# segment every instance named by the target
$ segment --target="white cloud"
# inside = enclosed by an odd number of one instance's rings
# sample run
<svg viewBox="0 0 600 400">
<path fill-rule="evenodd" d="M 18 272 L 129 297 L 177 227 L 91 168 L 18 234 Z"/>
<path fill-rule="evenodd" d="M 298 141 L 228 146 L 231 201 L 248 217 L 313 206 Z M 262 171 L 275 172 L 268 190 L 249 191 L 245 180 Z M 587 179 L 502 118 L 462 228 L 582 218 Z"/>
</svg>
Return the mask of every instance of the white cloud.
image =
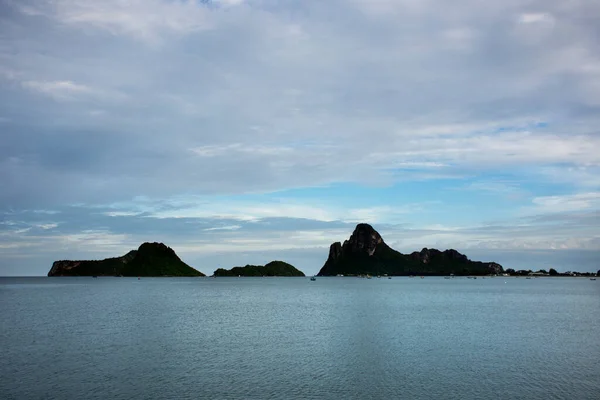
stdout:
<svg viewBox="0 0 600 400">
<path fill-rule="evenodd" d="M 77 234 L 73 234 L 54 236 L 53 239 L 58 245 L 65 247 L 95 246 L 94 252 L 103 249 L 110 249 L 114 247 L 122 247 L 130 241 L 129 235 L 119 234 L 115 234 L 107 231 L 99 230 L 85 230 Z"/>
<path fill-rule="evenodd" d="M 213 0 L 213 2 L 223 6 L 229 7 L 233 6 L 237 6 L 242 4 L 245 3 L 246 0 Z"/>
<path fill-rule="evenodd" d="M 156 44 L 161 42 L 165 35 L 172 34 L 183 35 L 212 28 L 211 10 L 200 2 L 191 0 L 177 1 L 149 0 L 111 0 L 100 2 L 92 0 L 57 0 L 57 1 L 37 3 L 33 6 L 21 6 L 21 11 L 29 15 L 45 15 L 67 25 L 75 26 L 82 29 L 97 28 L 108 32 L 114 35 L 127 35 L 150 44 Z M 220 0 L 212 3 L 228 8 L 242 4 L 243 0 Z"/>
<path fill-rule="evenodd" d="M 112 217 L 135 216 L 140 214 L 139 212 L 131 211 L 112 211 L 110 212 L 105 212 L 104 215 Z"/>
<path fill-rule="evenodd" d="M 56 210 L 51 210 L 37 209 L 32 211 L 36 214 L 40 214 L 53 215 L 60 214 L 60 212 Z"/>
<path fill-rule="evenodd" d="M 549 183 L 568 184 L 577 186 L 579 190 L 586 191 L 599 187 L 600 187 L 600 166 L 591 164 L 591 165 L 582 164 L 580 165 L 564 167 L 554 166 L 548 166 L 540 168 L 538 172 L 542 180 Z"/>
<path fill-rule="evenodd" d="M 248 222 L 265 221 L 274 218 L 281 218 L 298 219 L 310 221 L 331 222 L 337 221 L 349 223 L 367 222 L 372 223 L 394 223 L 401 222 L 409 214 L 423 212 L 429 207 L 435 206 L 438 202 L 432 201 L 421 203 L 403 203 L 397 202 L 392 206 L 357 207 L 353 205 L 342 205 L 325 199 L 313 198 L 295 199 L 271 197 L 260 200 L 231 200 L 187 197 L 180 200 L 174 199 L 164 200 L 155 204 L 148 204 L 141 206 L 137 204 L 123 204 L 119 206 L 125 209 L 133 207 L 134 211 L 112 211 L 109 215 L 146 212 L 144 218 L 192 218 L 212 220 L 232 220 Z M 206 230 L 218 230 L 226 228 L 218 226 Z"/>
<path fill-rule="evenodd" d="M 587 193 L 580 193 L 568 195 L 543 196 L 534 198 L 532 201 L 538 208 L 540 212 L 559 212 L 578 211 L 590 209 L 600 209 L 600 192 L 589 192 Z"/>
<path fill-rule="evenodd" d="M 217 203 L 212 203 L 189 207 L 181 207 L 175 210 L 159 211 L 154 212 L 148 215 L 154 218 L 199 218 L 222 219 L 230 219 L 244 221 L 255 221 L 268 218 L 290 218 L 311 219 L 321 221 L 333 221 L 336 219 L 334 214 L 330 211 L 320 207 L 314 206 L 290 203 L 283 203 L 271 201 L 267 202 L 242 203 L 221 201 Z"/>
<path fill-rule="evenodd" d="M 124 97 L 121 93 L 109 91 L 73 82 L 68 80 L 60 81 L 39 81 L 29 80 L 21 82 L 21 85 L 28 90 L 48 96 L 60 101 L 74 101 L 87 98 L 96 99 L 103 99 L 113 101 L 118 101 L 123 99 Z M 97 110 L 94 110 L 89 113 L 95 116 L 102 115 Z"/>
<path fill-rule="evenodd" d="M 220 145 L 215 145 L 203 146 L 190 149 L 191 151 L 199 156 L 206 157 L 229 156 L 236 153 L 244 153 L 256 155 L 273 156 L 273 155 L 280 156 L 291 153 L 295 150 L 292 146 L 281 146 L 255 145 L 239 143 L 232 143 L 234 144 Z"/>
<path fill-rule="evenodd" d="M 70 81 L 26 81 L 21 83 L 24 87 L 34 91 L 42 93 L 58 99 L 68 99 L 79 94 L 86 94 L 93 93 L 92 89 L 84 85 L 80 85 Z"/>
<path fill-rule="evenodd" d="M 519 189 L 518 185 L 512 183 L 502 182 L 489 182 L 477 182 L 471 183 L 465 186 L 465 189 L 479 191 L 483 191 L 495 193 L 512 193 L 520 190 Z"/>
<path fill-rule="evenodd" d="M 317 247 L 321 249 L 325 260 L 328 246 L 335 241 L 343 240 L 343 236 L 350 233 L 338 230 L 314 231 L 295 230 L 297 231 L 275 232 L 263 233 L 260 237 L 255 234 L 251 237 L 245 237 L 233 236 L 228 238 L 220 236 L 218 242 L 205 243 L 191 242 L 185 242 L 177 245 L 177 249 L 190 254 L 203 254 L 208 255 L 217 253 L 228 252 L 269 251 L 287 251 L 295 249 L 299 250 Z"/>
<path fill-rule="evenodd" d="M 358 9 L 370 15 L 379 17 L 393 15 L 397 13 L 418 14 L 430 8 L 431 6 L 431 2 L 427 0 L 420 1 L 408 0 L 351 0 L 351 2 L 355 4 Z"/>
<path fill-rule="evenodd" d="M 555 20 L 554 19 L 551 14 L 547 13 L 523 13 L 525 14 L 521 14 L 518 18 L 519 22 L 527 24 L 544 22 L 545 23 L 551 23 Z"/>
<path fill-rule="evenodd" d="M 41 229 L 44 230 L 49 230 L 58 227 L 58 224 L 56 223 L 47 223 L 43 224 L 39 224 L 35 225 L 36 227 Z"/>
<path fill-rule="evenodd" d="M 229 225 L 227 226 L 220 226 L 211 228 L 207 228 L 203 230 L 206 231 L 212 231 L 223 230 L 228 231 L 233 230 L 237 230 L 241 228 L 241 225 Z"/>
</svg>

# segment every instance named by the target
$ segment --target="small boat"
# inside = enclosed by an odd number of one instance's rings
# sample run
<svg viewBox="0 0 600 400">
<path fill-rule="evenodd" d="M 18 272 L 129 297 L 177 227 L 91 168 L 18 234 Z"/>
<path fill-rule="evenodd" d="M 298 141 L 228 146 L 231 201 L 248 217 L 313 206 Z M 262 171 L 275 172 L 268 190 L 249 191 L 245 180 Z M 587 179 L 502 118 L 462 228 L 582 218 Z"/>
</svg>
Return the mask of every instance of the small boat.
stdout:
<svg viewBox="0 0 600 400">
<path fill-rule="evenodd" d="M 389 278 L 388 276 L 388 279 L 392 279 L 391 275 Z"/>
<path fill-rule="evenodd" d="M 590 278 L 591 281 L 595 281 L 597 279 L 595 278 Z"/>
<path fill-rule="evenodd" d="M 313 276 L 309 279 L 312 281 L 316 281 L 316 277 L 314 276 Z"/>
<path fill-rule="evenodd" d="M 367 274 L 367 279 L 372 279 L 371 275 Z"/>
<path fill-rule="evenodd" d="M 98 278 L 98 276 L 91 276 L 94 278 Z"/>
<path fill-rule="evenodd" d="M 445 277 L 443 278 L 445 279 L 449 279 L 451 278 L 447 276 Z"/>
</svg>

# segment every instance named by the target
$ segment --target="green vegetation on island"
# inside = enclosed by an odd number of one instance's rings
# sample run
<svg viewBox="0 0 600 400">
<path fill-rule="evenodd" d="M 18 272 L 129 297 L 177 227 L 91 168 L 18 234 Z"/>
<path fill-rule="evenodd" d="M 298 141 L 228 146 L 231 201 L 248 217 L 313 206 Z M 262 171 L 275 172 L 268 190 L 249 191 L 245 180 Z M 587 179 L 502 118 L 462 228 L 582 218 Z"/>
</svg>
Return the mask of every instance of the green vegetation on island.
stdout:
<svg viewBox="0 0 600 400">
<path fill-rule="evenodd" d="M 259 265 L 247 265 L 243 267 L 235 267 L 229 270 L 221 268 L 214 271 L 214 277 L 221 276 L 219 277 L 231 276 L 235 277 L 239 276 L 250 277 L 271 276 L 290 277 L 304 277 L 305 274 L 288 263 L 281 261 L 273 261 L 263 266 Z"/>
<path fill-rule="evenodd" d="M 525 270 L 516 270 L 509 268 L 504 271 L 504 275 L 520 277 L 521 276 L 533 276 L 538 277 L 538 276 L 561 277 L 595 277 L 599 274 L 592 272 L 588 272 L 568 271 L 560 273 L 555 270 L 554 268 L 550 268 L 549 271 L 542 269 L 535 271 L 529 269 Z"/>
<path fill-rule="evenodd" d="M 86 260 L 80 261 L 64 260 L 54 262 L 47 276 L 141 276 L 148 277 L 171 276 L 182 276 L 189 277 L 205 275 L 183 262 L 171 248 L 161 243 L 143 243 L 137 250 L 133 250 L 123 256 L 101 260 Z"/>
<path fill-rule="evenodd" d="M 377 231 L 367 224 L 358 224 L 351 236 L 343 245 L 339 242 L 334 243 L 330 246 L 329 257 L 320 271 L 318 276 L 353 275 L 384 275 L 397 276 L 420 275 L 482 275 L 499 274 L 503 272 L 502 266 L 493 262 L 487 262 L 471 261 L 464 255 L 453 249 L 442 251 L 424 248 L 419 252 L 404 254 L 390 248 L 383 240 Z"/>
</svg>

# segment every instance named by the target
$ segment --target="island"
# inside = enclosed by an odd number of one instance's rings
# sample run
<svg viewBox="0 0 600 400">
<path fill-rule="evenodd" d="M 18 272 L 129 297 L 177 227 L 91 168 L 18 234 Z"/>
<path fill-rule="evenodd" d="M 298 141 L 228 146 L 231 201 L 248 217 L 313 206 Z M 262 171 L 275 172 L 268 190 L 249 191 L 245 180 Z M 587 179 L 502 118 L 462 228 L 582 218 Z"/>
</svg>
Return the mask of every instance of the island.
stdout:
<svg viewBox="0 0 600 400">
<path fill-rule="evenodd" d="M 574 271 L 558 272 L 555 268 L 550 268 L 548 272 L 544 269 L 541 269 L 534 271 L 530 269 L 526 270 L 516 270 L 509 268 L 504 271 L 504 276 L 513 276 L 520 277 L 524 276 L 545 277 L 543 276 L 552 277 L 595 277 L 600 275 L 600 270 L 598 273 L 590 272 L 582 272 Z"/>
<path fill-rule="evenodd" d="M 154 277 L 169 276 L 186 277 L 205 276 L 204 274 L 191 267 L 182 261 L 171 248 L 162 243 L 151 243 L 145 242 L 137 250 L 133 250 L 120 257 L 109 258 L 102 260 L 87 260 L 77 261 L 67 260 L 55 261 L 48 273 L 48 277 L 63 276 L 121 276 Z"/>
<path fill-rule="evenodd" d="M 493 262 L 487 262 L 471 261 L 464 255 L 453 249 L 442 251 L 434 249 L 423 248 L 420 252 L 414 252 L 410 254 L 403 254 L 389 247 L 378 232 L 369 224 L 362 223 L 357 225 L 350 238 L 343 243 L 335 242 L 330 247 L 328 259 L 319 272 L 317 276 L 358 275 L 386 275 L 390 276 L 433 275 L 454 275 L 458 276 L 471 275 L 495 275 L 504 273 L 501 264 Z"/>
<path fill-rule="evenodd" d="M 235 276 L 233 277 L 242 276 L 247 277 L 268 276 L 272 277 L 276 276 L 281 277 L 304 277 L 305 275 L 303 272 L 297 269 L 292 265 L 282 261 L 272 261 L 263 266 L 259 265 L 247 265 L 243 267 L 235 267 L 229 270 L 221 268 L 215 270 L 213 276 L 218 277 Z"/>
</svg>

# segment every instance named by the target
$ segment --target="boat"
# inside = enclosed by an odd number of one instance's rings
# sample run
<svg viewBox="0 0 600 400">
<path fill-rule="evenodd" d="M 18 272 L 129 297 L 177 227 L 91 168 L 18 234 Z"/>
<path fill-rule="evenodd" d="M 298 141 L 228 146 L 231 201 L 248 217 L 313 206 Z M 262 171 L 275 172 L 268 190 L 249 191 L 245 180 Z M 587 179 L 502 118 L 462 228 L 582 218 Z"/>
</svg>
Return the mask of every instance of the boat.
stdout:
<svg viewBox="0 0 600 400">
<path fill-rule="evenodd" d="M 367 279 L 372 279 L 371 275 L 367 274 Z"/>
<path fill-rule="evenodd" d="M 391 275 L 390 277 L 389 275 L 388 279 L 392 279 Z"/>
<path fill-rule="evenodd" d="M 312 281 L 316 281 L 316 277 L 314 276 L 313 276 L 309 279 Z"/>
<path fill-rule="evenodd" d="M 98 276 L 91 276 L 94 278 L 98 278 Z"/>
<path fill-rule="evenodd" d="M 590 278 L 590 280 L 594 281 L 597 279 L 595 278 Z"/>
</svg>

